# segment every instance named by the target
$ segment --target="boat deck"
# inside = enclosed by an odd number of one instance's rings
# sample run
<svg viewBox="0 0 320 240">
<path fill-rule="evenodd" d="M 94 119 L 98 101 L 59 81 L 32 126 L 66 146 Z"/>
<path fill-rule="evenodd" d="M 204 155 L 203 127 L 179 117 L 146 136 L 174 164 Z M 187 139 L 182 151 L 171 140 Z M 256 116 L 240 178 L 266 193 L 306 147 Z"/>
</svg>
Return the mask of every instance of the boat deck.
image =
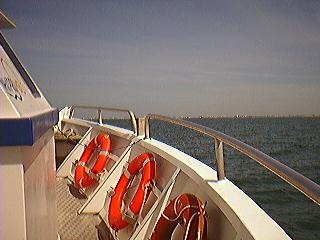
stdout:
<svg viewBox="0 0 320 240">
<path fill-rule="evenodd" d="M 78 215 L 77 212 L 79 210 L 86 200 L 80 194 L 73 196 L 70 192 L 68 184 L 66 179 L 61 178 L 57 178 L 56 183 L 57 199 L 58 231 L 61 240 L 66 240 L 99 239 L 96 226 L 101 222 L 99 215 Z"/>
</svg>

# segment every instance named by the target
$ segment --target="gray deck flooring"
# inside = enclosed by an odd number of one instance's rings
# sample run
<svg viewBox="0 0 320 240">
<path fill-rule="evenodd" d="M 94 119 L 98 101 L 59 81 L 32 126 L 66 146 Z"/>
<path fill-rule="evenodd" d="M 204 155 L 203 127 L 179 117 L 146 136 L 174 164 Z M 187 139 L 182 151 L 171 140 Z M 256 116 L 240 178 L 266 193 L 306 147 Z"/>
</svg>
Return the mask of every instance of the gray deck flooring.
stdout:
<svg viewBox="0 0 320 240">
<path fill-rule="evenodd" d="M 77 212 L 84 203 L 86 199 L 79 199 L 75 197 L 70 193 L 69 188 L 67 184 L 67 180 L 57 178 L 56 182 L 57 200 L 58 229 L 61 240 L 80 240 L 84 239 L 89 240 L 94 240 L 98 238 L 97 230 L 95 226 L 99 224 L 101 220 L 98 215 L 77 215 Z"/>
</svg>

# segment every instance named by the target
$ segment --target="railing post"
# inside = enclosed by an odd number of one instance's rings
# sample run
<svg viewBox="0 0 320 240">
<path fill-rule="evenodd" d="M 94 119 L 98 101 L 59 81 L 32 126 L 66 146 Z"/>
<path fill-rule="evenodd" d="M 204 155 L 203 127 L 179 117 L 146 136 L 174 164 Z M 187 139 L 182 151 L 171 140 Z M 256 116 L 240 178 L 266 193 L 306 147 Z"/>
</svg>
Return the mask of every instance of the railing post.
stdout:
<svg viewBox="0 0 320 240">
<path fill-rule="evenodd" d="M 141 136 L 145 137 L 145 117 L 141 118 L 138 118 L 137 121 L 138 125 L 137 123 L 137 136 Z"/>
<path fill-rule="evenodd" d="M 128 111 L 129 116 L 130 116 L 133 129 L 134 132 L 137 136 L 138 134 L 137 119 L 136 120 L 135 114 L 131 111 Z"/>
<path fill-rule="evenodd" d="M 215 138 L 215 151 L 217 167 L 218 180 L 223 180 L 225 178 L 224 161 L 223 144 L 223 142 Z"/>
<path fill-rule="evenodd" d="M 102 118 L 102 113 L 101 115 L 102 111 L 101 109 L 98 109 L 98 120 L 100 125 L 104 124 L 103 123 Z"/>
<path fill-rule="evenodd" d="M 150 130 L 149 121 L 150 117 L 148 116 L 146 116 L 145 119 L 145 127 L 144 125 L 145 129 L 145 139 L 151 138 L 150 137 Z"/>
<path fill-rule="evenodd" d="M 73 119 L 72 118 L 74 114 L 74 108 L 73 105 L 70 109 L 69 119 Z"/>
</svg>

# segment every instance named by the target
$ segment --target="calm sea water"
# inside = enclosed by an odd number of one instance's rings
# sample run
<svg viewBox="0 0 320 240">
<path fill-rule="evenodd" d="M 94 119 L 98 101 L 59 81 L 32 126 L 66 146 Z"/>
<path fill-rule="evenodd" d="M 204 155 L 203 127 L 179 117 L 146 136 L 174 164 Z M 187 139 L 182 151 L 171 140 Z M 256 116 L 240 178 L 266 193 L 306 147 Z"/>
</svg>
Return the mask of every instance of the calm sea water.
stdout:
<svg viewBox="0 0 320 240">
<path fill-rule="evenodd" d="M 260 150 L 306 176 L 320 185 L 320 118 L 300 118 L 236 118 L 214 119 L 188 119 L 191 121 L 225 133 L 238 139 Z M 294 239 L 320 239 L 320 207 L 293 188 L 252 160 L 225 146 L 225 158 L 226 176 L 234 183 L 245 192 L 261 207 Z M 187 129 L 161 122 L 151 121 L 151 133 L 152 137 L 171 145 L 198 159 L 211 167 L 215 168 L 214 146 L 211 139 Z"/>
</svg>

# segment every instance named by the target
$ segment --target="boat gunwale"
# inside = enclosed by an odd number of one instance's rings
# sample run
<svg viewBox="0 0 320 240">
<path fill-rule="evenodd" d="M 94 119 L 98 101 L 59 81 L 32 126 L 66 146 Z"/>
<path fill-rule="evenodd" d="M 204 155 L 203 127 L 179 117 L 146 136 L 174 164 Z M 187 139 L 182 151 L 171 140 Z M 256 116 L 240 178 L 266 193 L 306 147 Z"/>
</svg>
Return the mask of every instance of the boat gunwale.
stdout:
<svg viewBox="0 0 320 240">
<path fill-rule="evenodd" d="M 218 180 L 216 171 L 210 167 L 189 155 L 175 148 L 155 139 L 143 139 L 141 135 L 137 137 L 141 139 L 137 144 L 146 149 L 154 153 L 174 165 L 188 176 L 203 189 L 203 194 L 207 195 L 222 212 L 236 231 L 238 236 L 248 239 L 268 239 L 269 235 L 265 233 L 272 232 L 273 236 L 281 236 L 282 239 L 288 239 L 290 238 L 280 226 L 244 192 L 226 178 L 221 181 Z M 105 130 L 109 131 L 113 134 L 117 131 L 126 129 L 111 126 L 106 124 L 100 125 L 95 122 L 91 122 L 86 120 L 74 118 L 75 119 L 63 119 L 62 121 L 69 124 L 91 126 L 91 127 L 101 131 Z M 134 140 L 135 136 L 132 131 L 131 137 L 121 133 L 115 135 L 121 138 L 130 138 Z M 252 220 L 250 216 L 259 217 L 259 221 Z M 264 228 L 261 228 L 261 223 L 263 223 Z M 144 225 L 143 223 L 141 227 L 140 232 Z M 242 208 L 244 204 L 246 207 Z"/>
</svg>

